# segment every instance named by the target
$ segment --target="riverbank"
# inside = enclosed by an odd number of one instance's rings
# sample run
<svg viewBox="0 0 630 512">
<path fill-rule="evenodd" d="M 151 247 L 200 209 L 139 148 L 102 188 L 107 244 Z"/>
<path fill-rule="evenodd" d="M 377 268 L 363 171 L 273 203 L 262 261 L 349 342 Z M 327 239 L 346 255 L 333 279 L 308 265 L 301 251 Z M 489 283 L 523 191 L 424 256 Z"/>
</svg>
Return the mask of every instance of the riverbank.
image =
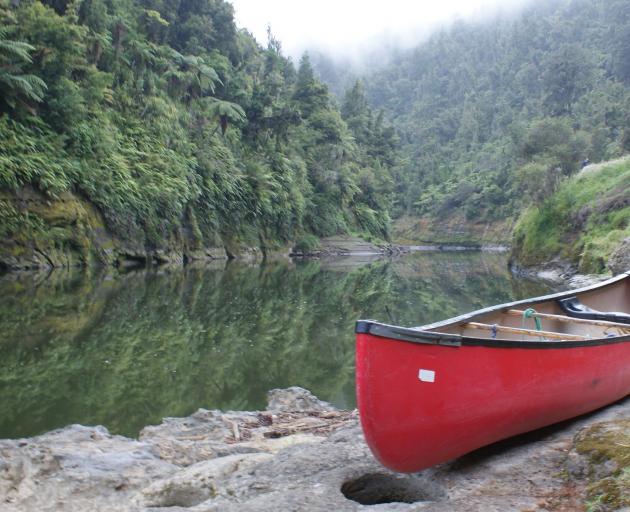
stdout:
<svg viewBox="0 0 630 512">
<path fill-rule="evenodd" d="M 493 250 L 506 251 L 507 247 L 493 244 L 479 245 L 474 243 L 415 245 L 388 242 L 381 240 L 370 241 L 355 235 L 342 235 L 320 238 L 309 236 L 310 245 L 306 246 L 300 243 L 284 245 L 253 236 L 248 239 L 238 239 L 225 236 L 215 238 L 212 246 L 205 246 L 195 239 L 192 228 L 185 225 L 182 230 L 158 247 L 149 247 L 136 240 L 123 239 L 110 231 L 101 213 L 88 201 L 71 193 L 61 193 L 56 198 L 47 197 L 31 188 L 24 188 L 16 193 L 0 192 L 0 204 L 7 206 L 0 219 L 0 230 L 5 229 L 7 235 L 0 240 L 0 271 L 30 270 L 81 267 L 114 267 L 123 268 L 168 265 L 181 266 L 188 263 L 233 260 L 256 262 L 271 259 L 301 258 L 306 259 L 327 259 L 339 257 L 392 256 L 420 250 Z"/>
<path fill-rule="evenodd" d="M 511 260 L 508 265 L 511 273 L 519 277 L 530 279 L 540 280 L 557 285 L 565 285 L 570 289 L 575 289 L 587 286 L 603 281 L 612 277 L 611 273 L 595 274 L 583 274 L 579 273 L 577 268 L 569 262 L 560 260 L 555 260 L 542 265 L 522 266 Z"/>
<path fill-rule="evenodd" d="M 355 236 L 339 236 L 317 239 L 317 247 L 309 251 L 295 250 L 293 244 L 267 240 L 255 231 L 248 236 L 236 237 L 218 234 L 209 240 L 201 241 L 195 233 L 195 227 L 183 218 L 181 230 L 174 231 L 157 245 L 147 245 L 141 240 L 124 238 L 110 230 L 101 212 L 88 200 L 69 192 L 60 193 L 55 197 L 46 196 L 32 188 L 25 187 L 15 192 L 0 191 L 0 232 L 4 235 L 0 240 L 0 271 L 102 266 L 124 268 L 167 264 L 174 265 L 232 259 L 244 261 L 261 261 L 265 259 L 286 258 L 290 256 L 312 258 L 371 254 L 390 255 L 405 252 L 403 247 L 384 242 L 372 243 Z"/>
<path fill-rule="evenodd" d="M 308 249 L 293 248 L 289 256 L 299 258 L 330 258 L 350 256 L 369 256 L 386 255 L 391 256 L 410 252 L 412 248 L 383 241 L 375 242 L 368 241 L 356 236 L 336 236 L 319 239 L 315 247 Z"/>
<path fill-rule="evenodd" d="M 0 501 L 7 512 L 92 510 L 145 511 L 153 510 L 192 511 L 356 511 L 373 504 L 379 511 L 489 511 L 494 510 L 585 511 L 587 502 L 598 503 L 596 510 L 615 510 L 630 504 L 621 478 L 625 478 L 621 454 L 626 448 L 630 418 L 630 401 L 626 399 L 596 413 L 486 447 L 449 463 L 410 475 L 397 474 L 384 469 L 372 456 L 363 439 L 356 411 L 340 411 L 300 388 L 270 391 L 266 411 L 234 412 L 199 410 L 187 418 L 165 418 L 161 425 L 145 427 L 137 440 L 110 434 L 105 428 L 74 425 L 32 438 L 0 441 Z M 607 438 L 612 437 L 619 446 L 611 451 Z"/>
<path fill-rule="evenodd" d="M 630 158 L 626 158 L 587 167 L 576 175 L 562 182 L 556 192 L 539 204 L 524 211 L 514 229 L 511 257 L 514 266 L 525 268 L 548 267 L 563 267 L 582 274 L 604 274 L 608 272 L 615 274 L 630 270 Z"/>
</svg>

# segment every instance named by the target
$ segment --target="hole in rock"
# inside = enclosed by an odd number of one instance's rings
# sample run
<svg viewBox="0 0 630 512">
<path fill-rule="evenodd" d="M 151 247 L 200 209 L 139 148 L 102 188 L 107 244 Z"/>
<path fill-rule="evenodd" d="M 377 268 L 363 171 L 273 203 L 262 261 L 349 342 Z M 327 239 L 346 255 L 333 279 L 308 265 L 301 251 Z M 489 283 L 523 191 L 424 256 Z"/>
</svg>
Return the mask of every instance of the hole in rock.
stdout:
<svg viewBox="0 0 630 512">
<path fill-rule="evenodd" d="M 380 474 L 376 473 L 364 475 L 358 478 L 347 481 L 341 486 L 341 491 L 346 498 L 364 505 L 373 505 L 389 503 L 413 503 L 423 501 L 434 501 L 445 496 L 444 491 L 432 483 L 416 476 Z"/>
</svg>

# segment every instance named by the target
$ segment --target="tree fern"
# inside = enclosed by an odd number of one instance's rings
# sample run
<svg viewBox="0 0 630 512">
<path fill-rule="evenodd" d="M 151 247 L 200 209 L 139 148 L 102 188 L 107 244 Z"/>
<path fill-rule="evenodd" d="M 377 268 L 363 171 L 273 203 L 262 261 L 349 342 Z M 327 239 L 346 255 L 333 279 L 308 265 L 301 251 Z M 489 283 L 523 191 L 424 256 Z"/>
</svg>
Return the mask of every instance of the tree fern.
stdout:
<svg viewBox="0 0 630 512">
<path fill-rule="evenodd" d="M 14 110 L 19 102 L 26 105 L 30 102 L 39 102 L 43 100 L 46 84 L 42 79 L 34 75 L 22 73 L 22 66 L 33 62 L 30 53 L 36 49 L 27 43 L 7 39 L 7 31 L 4 27 L 0 29 L 0 97 L 4 103 Z"/>
<path fill-rule="evenodd" d="M 246 114 L 242 107 L 235 103 L 214 98 L 207 98 L 209 99 L 207 110 L 208 115 L 218 121 L 219 125 L 217 129 L 220 127 L 224 136 L 229 122 L 243 122 L 246 118 Z"/>
</svg>

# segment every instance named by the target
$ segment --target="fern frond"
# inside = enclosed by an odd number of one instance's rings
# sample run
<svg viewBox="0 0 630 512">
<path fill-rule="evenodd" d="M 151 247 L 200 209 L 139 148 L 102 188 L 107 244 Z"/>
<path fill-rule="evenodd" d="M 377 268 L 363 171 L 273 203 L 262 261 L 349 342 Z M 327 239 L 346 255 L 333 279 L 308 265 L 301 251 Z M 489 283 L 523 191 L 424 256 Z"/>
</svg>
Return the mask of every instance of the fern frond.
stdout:
<svg viewBox="0 0 630 512">
<path fill-rule="evenodd" d="M 8 61 L 17 59 L 27 63 L 33 62 L 29 52 L 35 51 L 35 47 L 27 43 L 23 42 L 0 39 L 0 60 L 4 61 Z"/>
</svg>

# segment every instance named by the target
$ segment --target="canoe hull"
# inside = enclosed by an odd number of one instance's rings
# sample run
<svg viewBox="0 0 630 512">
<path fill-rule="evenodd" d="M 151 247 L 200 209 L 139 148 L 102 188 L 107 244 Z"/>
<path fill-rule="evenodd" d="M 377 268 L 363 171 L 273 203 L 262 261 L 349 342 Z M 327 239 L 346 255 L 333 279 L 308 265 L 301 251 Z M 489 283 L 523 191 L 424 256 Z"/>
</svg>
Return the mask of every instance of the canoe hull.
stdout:
<svg viewBox="0 0 630 512">
<path fill-rule="evenodd" d="M 398 472 L 414 472 L 454 458 L 490 443 L 583 414 L 630 395 L 630 343 L 626 342 L 571 347 L 527 348 L 480 346 L 446 346 L 437 344 L 403 341 L 363 332 L 356 335 L 356 377 L 358 408 L 367 443 L 378 460 L 385 466 Z"/>
</svg>

